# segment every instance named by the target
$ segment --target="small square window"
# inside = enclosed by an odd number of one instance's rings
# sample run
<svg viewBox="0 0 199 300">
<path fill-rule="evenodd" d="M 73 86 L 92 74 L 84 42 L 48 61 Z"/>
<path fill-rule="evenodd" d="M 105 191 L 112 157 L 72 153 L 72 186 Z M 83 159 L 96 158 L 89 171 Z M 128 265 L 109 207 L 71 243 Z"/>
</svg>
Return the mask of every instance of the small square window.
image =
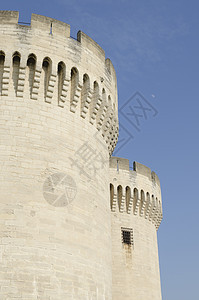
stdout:
<svg viewBox="0 0 199 300">
<path fill-rule="evenodd" d="M 125 228 L 121 228 L 122 230 L 122 243 L 125 244 L 129 245 L 133 245 L 133 229 Z"/>
</svg>

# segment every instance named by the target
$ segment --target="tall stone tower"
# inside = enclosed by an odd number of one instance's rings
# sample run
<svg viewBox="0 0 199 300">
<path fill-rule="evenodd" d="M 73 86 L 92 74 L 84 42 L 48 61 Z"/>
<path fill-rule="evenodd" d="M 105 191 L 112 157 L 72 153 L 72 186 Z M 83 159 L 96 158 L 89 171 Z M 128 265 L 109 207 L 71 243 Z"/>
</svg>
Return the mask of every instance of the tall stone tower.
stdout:
<svg viewBox="0 0 199 300">
<path fill-rule="evenodd" d="M 161 300 L 161 294 L 158 252 L 156 231 L 158 228 L 162 219 L 162 212 L 161 193 L 159 180 L 156 174 L 147 167 L 134 161 L 133 170 L 129 169 L 129 162 L 127 159 L 112 157 L 110 161 L 110 200 L 112 223 L 112 269 L 113 285 L 112 296 L 114 300 L 126 299 L 127 300 Z"/>
<path fill-rule="evenodd" d="M 116 145 L 118 136 L 118 111 L 116 75 L 111 61 L 105 58 L 105 53 L 101 47 L 83 32 L 79 31 L 76 39 L 70 38 L 70 26 L 53 19 L 33 14 L 29 25 L 18 24 L 18 11 L 0 11 L 0 18 L 0 246 L 0 299 L 83 300 L 109 300 L 114 299 L 161 300 L 156 232 L 162 217 L 160 187 L 157 176 L 146 167 L 135 162 L 135 171 L 129 171 L 127 160 L 113 157 L 109 159 Z"/>
</svg>

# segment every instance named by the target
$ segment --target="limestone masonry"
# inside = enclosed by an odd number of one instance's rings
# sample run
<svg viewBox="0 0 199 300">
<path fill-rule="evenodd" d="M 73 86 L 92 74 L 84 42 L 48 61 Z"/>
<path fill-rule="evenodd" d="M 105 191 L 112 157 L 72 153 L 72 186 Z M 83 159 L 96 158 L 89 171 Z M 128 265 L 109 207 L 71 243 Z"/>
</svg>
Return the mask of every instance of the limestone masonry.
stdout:
<svg viewBox="0 0 199 300">
<path fill-rule="evenodd" d="M 101 47 L 83 32 L 79 31 L 76 39 L 70 37 L 70 26 L 62 22 L 33 13 L 30 24 L 18 24 L 18 11 L 0 11 L 0 242 L 0 300 L 28 299 L 55 300 L 161 300 L 161 294 L 157 238 L 157 231 L 162 219 L 162 208 L 160 184 L 157 175 L 147 167 L 135 162 L 133 170 L 129 169 L 129 160 L 111 156 L 118 140 L 118 111 L 116 74 L 113 66 Z"/>
</svg>

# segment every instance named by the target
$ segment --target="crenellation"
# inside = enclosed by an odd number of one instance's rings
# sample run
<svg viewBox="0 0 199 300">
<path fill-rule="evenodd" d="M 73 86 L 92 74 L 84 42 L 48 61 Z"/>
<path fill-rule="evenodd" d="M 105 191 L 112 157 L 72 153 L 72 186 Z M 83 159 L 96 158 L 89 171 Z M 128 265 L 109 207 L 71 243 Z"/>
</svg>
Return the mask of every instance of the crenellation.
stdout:
<svg viewBox="0 0 199 300">
<path fill-rule="evenodd" d="M 29 25 L 23 26 L 19 24 L 18 27 L 13 28 L 14 35 L 17 33 L 20 37 L 20 33 L 23 34 L 23 38 L 20 42 L 29 47 L 29 43 L 36 41 L 35 39 L 31 39 L 31 37 L 37 35 L 37 31 L 43 32 L 41 38 L 47 34 L 43 39 L 40 45 L 38 44 L 37 52 L 39 48 L 41 49 L 48 39 L 53 48 L 53 44 L 56 43 L 55 38 L 63 35 L 63 39 L 65 39 L 64 48 L 67 43 L 69 38 L 70 42 L 69 45 L 76 44 L 76 49 L 74 49 L 79 51 L 79 55 L 84 56 L 89 56 L 91 51 L 93 53 L 92 55 L 97 57 L 104 65 L 104 66 L 101 70 L 105 73 L 98 76 L 98 82 L 105 80 L 105 87 L 112 85 L 111 89 L 113 93 L 113 98 L 117 98 L 117 87 L 115 82 L 116 78 L 115 71 L 109 58 L 105 60 L 105 55 L 103 49 L 89 37 L 85 34 L 81 32 L 78 32 L 78 37 L 77 42 L 70 38 L 70 26 L 64 23 L 53 19 L 38 15 L 32 14 L 31 23 L 30 27 Z M 15 22 L 13 20 L 10 24 L 11 27 L 14 23 L 18 25 L 18 12 L 1 12 L 1 19 L 5 21 L 5 16 L 14 17 Z M 39 60 L 42 59 L 40 53 L 36 53 L 36 57 L 40 57 L 37 62 L 37 70 L 39 66 Z M 21 63 L 27 59 L 24 55 L 24 51 L 21 55 L 22 62 L 21 60 L 20 64 L 22 68 Z M 86 52 L 79 50 L 86 48 L 90 51 L 90 52 Z M 6 32 L 8 29 L 8 34 L 12 34 L 7 27 L 5 27 Z M 87 105 L 88 107 L 89 102 L 88 100 Z M 42 56 L 45 57 L 45 54 Z M 53 38 L 51 42 L 50 40 Z M 94 77 L 94 81 L 96 80 Z M 21 92 L 20 95 L 21 98 Z"/>
<path fill-rule="evenodd" d="M 69 38 L 70 36 L 70 25 L 67 24 L 63 22 L 56 20 L 55 19 L 43 16 L 42 15 L 32 14 L 31 19 L 31 27 L 34 31 L 34 29 L 40 30 L 47 34 L 54 36 L 59 35 L 63 37 L 64 38 Z"/>
<path fill-rule="evenodd" d="M 120 169 L 124 170 L 128 170 L 129 172 L 129 160 L 124 158 L 116 157 L 113 156 L 109 162 L 109 164 L 110 168 L 114 168 L 117 169 L 118 172 Z"/>
<path fill-rule="evenodd" d="M 116 86 L 116 93 L 117 91 L 117 86 L 116 73 L 113 65 L 110 59 L 108 58 L 106 58 L 105 62 L 106 68 L 107 73 L 106 71 L 106 73 L 110 80 L 113 78 L 114 80 L 114 82 Z"/>
<path fill-rule="evenodd" d="M 78 31 L 77 36 L 77 41 L 80 42 L 83 47 L 89 50 L 97 56 L 100 60 L 104 60 L 105 62 L 105 53 L 103 49 L 91 38 L 87 35 L 81 31 Z"/>
<path fill-rule="evenodd" d="M 154 183 L 160 186 L 160 182 L 158 177 L 156 173 L 153 171 L 152 170 L 151 176 Z"/>
<path fill-rule="evenodd" d="M 17 11 L 5 11 L 1 10 L 0 13 L 0 24 L 18 24 L 19 14 L 19 12 Z"/>
<path fill-rule="evenodd" d="M 130 196 L 128 201 L 126 197 L 126 213 L 131 214 L 142 217 L 146 219 L 155 224 L 157 228 L 158 221 L 158 217 L 162 212 L 161 199 L 160 188 L 159 184 L 156 186 L 154 186 L 154 173 L 148 168 L 136 162 L 133 163 L 134 169 L 133 171 L 129 169 L 129 160 L 117 157 L 111 157 L 110 162 L 110 166 L 111 170 L 115 170 L 116 174 L 115 175 L 120 178 L 123 173 L 125 179 L 122 180 L 127 183 L 125 185 L 130 187 Z M 120 212 L 124 212 L 124 204 L 122 201 L 122 211 L 120 208 L 121 202 L 119 208 Z M 130 176 L 135 178 L 132 182 L 129 182 Z M 139 184 L 139 181 L 143 182 L 143 175 L 145 183 Z M 116 186 L 112 183 L 115 191 L 117 190 Z M 115 207 L 116 203 L 112 204 L 111 207 Z M 123 182 L 123 191 L 125 191 L 125 187 Z M 146 186 L 146 181 L 148 183 Z M 153 177 L 150 175 L 153 174 Z M 111 201 L 113 202 L 113 198 Z"/>
</svg>

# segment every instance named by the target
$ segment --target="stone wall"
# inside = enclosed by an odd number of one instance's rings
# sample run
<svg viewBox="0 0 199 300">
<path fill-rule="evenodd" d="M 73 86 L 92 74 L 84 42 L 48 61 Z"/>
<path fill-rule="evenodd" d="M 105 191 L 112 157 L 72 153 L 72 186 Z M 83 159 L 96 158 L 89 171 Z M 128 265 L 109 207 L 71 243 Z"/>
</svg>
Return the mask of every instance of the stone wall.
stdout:
<svg viewBox="0 0 199 300">
<path fill-rule="evenodd" d="M 70 38 L 70 25 L 42 16 L 32 15 L 31 26 L 18 25 L 18 12 L 0 12 L 0 136 L 0 176 L 1 180 L 0 207 L 0 299 L 7 299 L 105 299 L 110 300 L 112 296 L 111 243 L 111 224 L 109 202 L 109 168 L 108 161 L 117 141 L 118 130 L 117 109 L 117 91 L 115 71 L 109 59 L 105 59 L 104 51 L 97 44 L 84 34 L 79 31 L 77 40 Z"/>
</svg>

